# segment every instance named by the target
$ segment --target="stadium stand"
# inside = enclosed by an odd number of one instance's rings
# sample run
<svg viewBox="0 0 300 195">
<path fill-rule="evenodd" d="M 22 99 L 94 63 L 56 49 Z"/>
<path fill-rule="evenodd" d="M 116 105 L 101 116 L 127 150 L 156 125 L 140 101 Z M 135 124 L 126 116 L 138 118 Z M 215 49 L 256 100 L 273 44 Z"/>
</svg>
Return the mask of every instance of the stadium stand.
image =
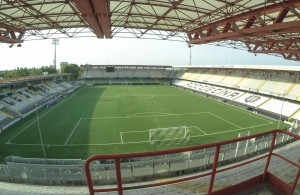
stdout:
<svg viewBox="0 0 300 195">
<path fill-rule="evenodd" d="M 292 87 L 291 89 L 288 93 L 287 96 L 288 98 L 292 98 L 298 100 L 299 102 L 300 98 L 300 84 L 298 83 L 294 83 L 293 85 L 292 83 Z"/>
<path fill-rule="evenodd" d="M 8 127 L 16 122 L 22 118 L 33 112 L 33 111 L 41 106 L 49 106 L 58 101 L 61 94 L 67 94 L 74 89 L 73 85 L 67 82 L 61 82 L 48 81 L 43 84 L 39 84 L 32 86 L 30 88 L 18 88 L 20 89 L 6 91 L 6 92 L 1 94 L 0 99 L 1 97 L 0 104 L 0 133 Z"/>
<path fill-rule="evenodd" d="M 172 85 L 183 87 L 189 89 L 206 94 L 207 94 L 235 102 L 257 109 L 257 111 L 264 111 L 262 113 L 268 116 L 276 118 L 281 115 L 286 117 L 282 119 L 287 119 L 293 116 L 293 114 L 297 112 L 300 108 L 300 104 L 290 102 L 281 98 L 281 99 L 270 98 L 265 96 L 251 93 L 246 93 L 242 91 L 235 90 L 226 88 L 219 86 L 215 86 L 208 84 L 199 83 L 190 81 L 179 80 L 175 80 Z"/>
<path fill-rule="evenodd" d="M 224 78 L 225 80 L 226 74 L 224 71 L 220 71 L 222 72 L 218 72 L 217 74 L 214 74 L 207 79 L 207 82 L 210 83 L 214 84 L 218 83 L 222 83 L 221 82 Z"/>
<path fill-rule="evenodd" d="M 121 85 L 144 84 L 169 84 L 172 79 L 178 74 L 178 78 L 184 71 L 182 70 L 175 71 L 169 66 L 153 66 L 155 67 L 149 66 L 114 66 L 114 72 L 107 72 L 106 66 L 92 66 L 83 66 L 84 70 L 81 78 L 89 85 Z"/>
<path fill-rule="evenodd" d="M 161 70 L 124 68 L 119 70 L 117 68 L 114 74 L 106 73 L 105 69 L 96 70 L 96 68 L 83 71 L 84 81 L 93 84 L 145 84 L 149 83 L 154 84 L 165 83 L 169 79 L 175 79 L 172 83 L 174 86 L 181 87 L 210 96 L 232 102 L 250 108 L 254 108 L 264 114 L 269 114 L 281 115 L 288 119 L 292 118 L 296 120 L 300 119 L 300 105 L 290 99 L 288 101 L 286 97 L 277 97 L 275 92 L 279 91 L 282 86 L 288 87 L 291 91 L 285 93 L 292 93 L 296 86 L 290 81 L 284 81 L 285 78 L 281 78 L 280 81 L 275 81 L 266 79 L 260 74 L 251 74 L 250 76 L 242 71 L 232 72 L 209 70 L 195 70 L 184 72 L 184 70 L 171 70 L 165 69 Z M 214 148 L 207 148 L 204 150 L 198 150 L 183 154 L 144 159 L 131 159 L 132 163 L 127 161 L 122 163 L 122 175 L 125 179 L 124 182 L 138 181 L 139 177 L 144 179 L 166 175 L 175 177 L 196 171 L 203 171 L 212 166 L 214 152 Z M 85 179 L 82 163 L 66 164 L 61 164 L 57 161 L 52 164 L 46 165 L 39 159 L 26 159 L 26 161 L 14 158 L 13 162 L 7 161 L 7 165 L 0 165 L 0 178 L 13 178 L 19 182 L 35 182 L 47 185 L 49 181 L 62 184 L 81 185 L 85 185 Z M 1 101 L 0 124 L 4 125 L 16 119 L 22 114 L 32 111 L 36 109 L 34 105 L 35 101 L 39 106 L 50 105 L 58 101 L 59 95 L 75 88 L 73 85 L 67 82 L 55 82 L 51 80 L 43 83 L 38 83 L 30 88 L 22 88 L 4 95 Z M 270 135 L 265 137 L 258 137 L 254 140 L 244 142 L 240 142 L 222 146 L 220 154 L 220 163 L 225 164 L 230 163 L 259 154 L 266 150 L 270 145 L 271 139 Z M 264 161 L 259 165 L 259 161 L 252 164 L 255 168 L 248 168 L 224 175 L 220 174 L 216 176 L 216 190 L 221 189 L 231 184 L 235 184 L 235 181 L 242 181 L 260 174 Z M 162 193 L 197 194 L 202 192 L 207 186 L 209 179 L 204 177 L 200 180 L 194 180 L 190 182 L 175 184 L 170 188 L 168 186 L 153 188 L 153 194 Z M 98 175 L 100 179 L 100 183 L 106 184 L 115 180 L 114 169 L 114 164 L 101 162 L 93 165 L 94 175 Z M 292 141 L 291 137 L 282 135 L 277 135 L 276 144 L 287 143 Z M 242 91 L 242 84 L 245 79 L 249 79 L 250 82 L 245 86 L 252 87 Z M 138 190 L 126 191 L 129 194 L 141 194 L 142 192 Z M 265 91 L 270 87 L 269 93 L 263 95 L 255 92 Z M 283 175 L 287 180 L 292 177 L 289 175 Z M 226 179 L 229 175 L 234 178 L 232 180 Z M 158 77 L 152 77 L 159 71 Z M 26 106 L 31 109 L 24 111 Z M 248 171 L 253 174 L 248 176 Z M 117 75 L 117 77 L 111 77 L 111 75 Z M 8 194 L 12 192 L 6 189 Z M 253 82 L 257 85 L 252 86 Z M 126 77 L 132 75 L 132 78 Z M 15 170 L 12 172 L 7 170 Z"/>
<path fill-rule="evenodd" d="M 280 114 L 286 117 L 290 117 L 291 116 L 298 110 L 299 110 L 300 106 L 299 104 L 292 103 L 287 101 L 275 99 L 273 98 L 268 101 L 267 101 L 260 106 L 258 108 L 263 110 L 271 112 L 276 114 Z"/>
<path fill-rule="evenodd" d="M 203 83 L 207 83 L 215 85 L 223 86 L 231 88 L 235 88 L 248 91 L 257 92 L 268 95 L 279 97 L 283 95 L 288 99 L 295 100 L 300 97 L 300 86 L 297 82 L 297 77 L 286 73 L 279 73 L 275 71 L 269 70 L 255 70 L 247 69 L 243 70 L 242 68 L 234 70 L 230 69 L 220 69 L 220 70 L 216 68 L 212 69 L 200 67 L 198 70 L 193 69 L 192 71 L 187 69 L 187 71 L 177 78 L 184 80 L 194 81 Z"/>
<path fill-rule="evenodd" d="M 240 73 L 234 73 L 236 74 L 231 74 L 231 75 L 224 78 L 220 84 L 220 85 L 227 86 L 237 86 L 237 85 L 242 79 L 242 77 L 240 77 Z"/>
<path fill-rule="evenodd" d="M 272 94 L 281 95 L 286 94 L 286 90 L 290 88 L 291 87 L 293 83 L 280 81 L 267 80 L 259 90 L 260 93 Z"/>
</svg>

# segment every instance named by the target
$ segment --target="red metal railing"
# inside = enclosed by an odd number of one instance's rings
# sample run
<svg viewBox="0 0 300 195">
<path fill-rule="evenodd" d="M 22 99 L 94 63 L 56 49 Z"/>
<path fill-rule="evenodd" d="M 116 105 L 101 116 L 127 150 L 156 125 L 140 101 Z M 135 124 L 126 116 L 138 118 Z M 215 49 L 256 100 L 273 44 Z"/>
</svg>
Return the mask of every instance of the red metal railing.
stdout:
<svg viewBox="0 0 300 195">
<path fill-rule="evenodd" d="M 217 192 L 212 192 L 213 190 L 214 182 L 216 174 L 219 173 L 237 168 L 265 158 L 267 158 L 263 173 L 259 178 L 260 182 L 264 182 L 267 178 L 269 183 L 278 186 L 280 190 L 286 194 L 292 195 L 294 191 L 300 176 L 300 165 L 278 154 L 273 152 L 274 147 L 276 138 L 278 133 L 285 134 L 300 140 L 300 136 L 289 132 L 285 130 L 273 130 L 270 131 L 224 141 L 194 146 L 189 147 L 165 150 L 148 152 L 144 152 L 127 154 L 119 154 L 97 155 L 88 158 L 85 164 L 85 169 L 87 181 L 88 186 L 90 194 L 92 195 L 96 192 L 101 192 L 118 191 L 119 195 L 123 195 L 123 190 L 129 189 L 123 186 L 122 181 L 120 161 L 123 159 L 155 156 L 160 155 L 164 155 L 183 152 L 202 149 L 208 148 L 215 147 L 214 159 L 212 168 L 211 172 L 201 173 L 191 176 L 183 178 L 180 178 L 157 183 L 143 184 L 142 186 L 130 187 L 130 189 L 139 188 L 143 188 L 150 187 L 159 186 L 181 182 L 195 179 L 211 175 L 207 193 L 208 195 L 213 194 L 220 194 L 225 192 L 230 193 L 234 192 L 239 189 L 238 184 L 221 190 Z M 223 169 L 217 169 L 218 162 L 220 151 L 221 146 L 262 136 L 266 136 L 267 135 L 272 135 L 272 140 L 270 145 L 268 154 L 248 160 L 242 162 Z M 94 188 L 91 174 L 90 170 L 90 166 L 91 162 L 96 160 L 114 160 L 115 164 L 116 179 L 117 183 L 117 187 L 113 188 L 105 189 L 96 189 Z M 295 178 L 294 182 L 292 186 L 286 183 L 274 175 L 268 172 L 269 167 L 272 155 L 276 156 L 290 164 L 298 168 L 298 172 Z M 247 186 L 247 183 L 243 182 L 243 187 Z M 254 181 L 252 179 L 252 184 Z"/>
</svg>

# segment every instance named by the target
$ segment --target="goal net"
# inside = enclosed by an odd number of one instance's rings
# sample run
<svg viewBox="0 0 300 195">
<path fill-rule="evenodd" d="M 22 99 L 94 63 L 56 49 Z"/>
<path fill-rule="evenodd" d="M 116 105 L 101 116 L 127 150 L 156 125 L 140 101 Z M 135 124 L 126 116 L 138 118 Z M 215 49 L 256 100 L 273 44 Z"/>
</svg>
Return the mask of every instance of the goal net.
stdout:
<svg viewBox="0 0 300 195">
<path fill-rule="evenodd" d="M 177 144 L 186 143 L 189 141 L 190 137 L 190 130 L 185 126 L 181 126 L 177 127 L 160 128 L 150 129 L 149 132 L 149 141 L 151 144 L 152 145 L 168 145 Z"/>
</svg>

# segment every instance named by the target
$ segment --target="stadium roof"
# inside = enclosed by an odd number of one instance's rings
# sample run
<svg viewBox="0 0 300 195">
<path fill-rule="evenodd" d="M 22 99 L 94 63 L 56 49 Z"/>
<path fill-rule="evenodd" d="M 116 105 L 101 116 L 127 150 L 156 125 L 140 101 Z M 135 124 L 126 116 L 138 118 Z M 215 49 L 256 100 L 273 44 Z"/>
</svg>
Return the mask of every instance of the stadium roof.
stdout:
<svg viewBox="0 0 300 195">
<path fill-rule="evenodd" d="M 96 37 L 109 39 L 115 37 L 121 37 L 185 41 L 189 44 L 211 44 L 247 50 L 254 53 L 265 53 L 282 57 L 289 60 L 300 60 L 300 0 L 295 0 L 0 0 L 0 42 L 14 44 L 21 43 L 25 40 L 71 37 Z"/>
<path fill-rule="evenodd" d="M 55 77 L 60 77 L 73 75 L 69 73 L 55 73 L 57 74 L 40 75 L 34 76 L 18 77 L 16 78 L 0 79 L 0 87 L 8 86 L 13 85 L 15 84 L 26 83 L 30 81 L 40 80 L 51 79 Z"/>
</svg>

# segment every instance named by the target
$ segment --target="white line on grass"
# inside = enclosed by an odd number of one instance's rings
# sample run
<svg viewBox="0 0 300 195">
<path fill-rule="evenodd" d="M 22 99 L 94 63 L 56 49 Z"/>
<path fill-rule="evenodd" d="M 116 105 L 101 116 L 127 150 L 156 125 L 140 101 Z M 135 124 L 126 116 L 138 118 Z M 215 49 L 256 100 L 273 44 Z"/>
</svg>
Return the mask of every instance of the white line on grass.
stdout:
<svg viewBox="0 0 300 195">
<path fill-rule="evenodd" d="M 144 130 L 140 131 L 132 131 L 120 132 L 121 133 L 125 133 L 123 134 L 127 133 L 138 132 L 138 133 L 141 132 L 149 132 L 149 130 Z"/>
<path fill-rule="evenodd" d="M 245 113 L 249 115 L 265 121 L 269 122 L 273 122 L 276 121 L 274 122 L 278 121 L 273 119 L 262 115 L 256 116 L 258 115 L 254 114 L 253 113 L 240 108 L 240 107 L 230 104 L 223 103 L 218 101 L 205 96 L 203 96 L 208 94 L 201 94 L 189 93 L 190 94 L 194 96 L 202 97 L 209 100 L 209 101 L 217 103 L 226 107 L 233 108 L 231 109 L 237 110 L 241 112 Z"/>
<path fill-rule="evenodd" d="M 81 118 L 80 118 L 76 125 L 73 129 L 71 133 L 66 141 L 64 145 L 68 145 L 67 144 L 69 140 L 73 134 L 75 130 L 79 124 L 81 120 Z"/>
<path fill-rule="evenodd" d="M 204 114 L 211 113 L 209 112 L 196 112 L 194 113 L 188 113 L 176 114 L 162 115 L 158 115 L 142 116 L 133 116 L 127 117 L 129 116 L 112 117 L 105 117 L 89 118 L 80 118 L 83 119 L 91 120 L 104 119 L 111 119 L 126 118 L 145 118 L 152 117 L 156 117 L 160 116 L 158 117 L 173 116 L 180 116 L 189 115 Z"/>
<path fill-rule="evenodd" d="M 140 112 L 142 113 L 137 113 L 125 116 L 128 117 L 130 117 L 128 118 L 135 116 L 137 116 L 141 114 L 154 114 L 155 113 L 160 114 L 158 113 L 165 115 L 172 115 L 172 113 L 157 112 Z M 152 116 L 156 116 L 154 115 L 149 115 Z"/>
<path fill-rule="evenodd" d="M 62 144 L 43 144 L 53 147 L 71 147 L 88 146 L 101 146 L 116 145 L 133 144 L 145 143 L 149 143 L 149 140 L 145 141 L 133 142 L 120 143 L 122 142 L 113 143 L 101 144 L 70 144 L 66 145 Z M 190 136 L 191 137 L 202 137 L 211 135 L 222 134 L 229 132 L 232 132 L 241 130 L 246 129 L 263 126 L 268 125 L 273 123 L 274 122 L 270 122 L 268 123 L 260 125 L 252 126 L 251 126 L 243 128 L 236 129 L 220 132 L 213 133 L 204 135 Z M 41 146 L 41 144 L 26 144 L 8 143 L 12 145 L 25 146 Z"/>
<path fill-rule="evenodd" d="M 220 132 L 212 133 L 205 135 L 189 136 L 192 137 L 199 137 L 213 135 L 222 134 L 230 132 L 238 131 L 242 130 L 247 129 L 258 127 L 269 125 L 275 123 L 273 122 L 268 122 L 270 123 L 261 124 L 263 125 L 258 125 L 247 127 L 236 129 L 224 131 Z"/>
<path fill-rule="evenodd" d="M 187 127 L 189 128 L 193 127 L 197 129 L 202 133 L 205 135 L 206 135 L 208 134 L 197 126 L 189 126 L 191 127 Z"/>
<path fill-rule="evenodd" d="M 73 96 L 77 93 L 75 93 L 73 94 L 66 99 L 62 101 L 57 104 L 52 108 L 48 111 L 39 117 L 39 119 L 43 118 L 43 117 L 53 110 L 60 105 L 68 100 Z M 5 143 L 9 144 L 11 140 L 12 140 L 20 134 L 31 126 L 36 122 L 37 122 L 37 119 L 31 123 L 27 126 L 26 126 L 19 132 Z M 78 94 L 78 91 L 77 92 Z"/>
<path fill-rule="evenodd" d="M 239 128 L 243 128 L 225 119 L 224 118 L 217 115 L 213 113 L 209 113 L 212 115 L 222 120 L 235 126 Z"/>
<path fill-rule="evenodd" d="M 122 131 L 121 133 L 120 131 L 121 143 L 123 143 Z"/>
</svg>

